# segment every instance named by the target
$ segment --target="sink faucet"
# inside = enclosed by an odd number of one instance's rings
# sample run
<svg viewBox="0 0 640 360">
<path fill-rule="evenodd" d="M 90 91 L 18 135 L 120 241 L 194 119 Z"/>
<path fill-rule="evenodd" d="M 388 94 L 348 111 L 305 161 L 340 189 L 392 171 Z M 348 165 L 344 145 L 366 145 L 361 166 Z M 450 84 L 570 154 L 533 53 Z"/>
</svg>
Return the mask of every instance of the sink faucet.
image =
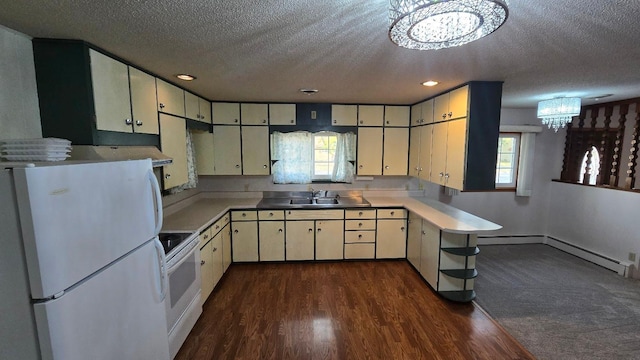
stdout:
<svg viewBox="0 0 640 360">
<path fill-rule="evenodd" d="M 317 198 L 317 197 L 321 197 L 321 194 L 324 193 L 324 197 L 326 197 L 327 191 L 325 190 L 314 190 L 312 187 L 311 189 L 312 197 Z"/>
</svg>

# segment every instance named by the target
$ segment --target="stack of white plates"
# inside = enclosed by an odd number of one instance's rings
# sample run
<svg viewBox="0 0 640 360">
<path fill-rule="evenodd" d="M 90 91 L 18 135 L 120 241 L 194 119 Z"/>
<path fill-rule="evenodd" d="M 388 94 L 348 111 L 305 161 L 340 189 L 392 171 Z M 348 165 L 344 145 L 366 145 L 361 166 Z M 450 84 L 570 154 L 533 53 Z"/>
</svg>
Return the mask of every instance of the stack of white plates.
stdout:
<svg viewBox="0 0 640 360">
<path fill-rule="evenodd" d="M 71 150 L 71 141 L 65 139 L 53 138 L 40 138 L 36 139 L 22 139 L 0 140 L 0 157 L 10 161 L 62 161 L 69 157 L 69 153 Z"/>
</svg>

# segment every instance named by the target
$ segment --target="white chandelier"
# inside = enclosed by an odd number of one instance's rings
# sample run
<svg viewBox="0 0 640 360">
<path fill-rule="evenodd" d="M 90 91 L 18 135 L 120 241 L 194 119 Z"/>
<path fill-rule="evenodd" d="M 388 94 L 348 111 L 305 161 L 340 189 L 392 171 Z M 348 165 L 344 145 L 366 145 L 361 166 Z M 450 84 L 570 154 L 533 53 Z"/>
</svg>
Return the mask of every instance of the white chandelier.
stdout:
<svg viewBox="0 0 640 360">
<path fill-rule="evenodd" d="M 390 23 L 389 36 L 394 43 L 405 48 L 421 50 L 432 50 L 460 46 L 490 34 L 500 27 L 507 20 L 508 12 L 506 0 L 390 0 L 389 19 Z"/>
<path fill-rule="evenodd" d="M 538 102 L 537 117 L 542 119 L 542 123 L 557 132 L 559 128 L 564 127 L 568 123 L 572 121 L 572 117 L 579 115 L 581 110 L 581 98 L 556 98 L 554 99 L 546 100 Z"/>
</svg>

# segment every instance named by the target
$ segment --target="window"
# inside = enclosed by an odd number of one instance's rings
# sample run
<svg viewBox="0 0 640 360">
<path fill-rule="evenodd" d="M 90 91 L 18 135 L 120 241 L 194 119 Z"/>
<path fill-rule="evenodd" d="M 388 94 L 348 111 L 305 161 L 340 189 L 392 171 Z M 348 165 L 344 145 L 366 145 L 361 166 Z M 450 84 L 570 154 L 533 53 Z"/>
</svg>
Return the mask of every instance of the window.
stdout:
<svg viewBox="0 0 640 360">
<path fill-rule="evenodd" d="M 516 188 L 517 173 L 519 157 L 519 150 L 520 134 L 514 133 L 501 133 L 499 137 L 498 148 L 498 152 L 496 172 L 496 188 Z"/>
<path fill-rule="evenodd" d="M 592 155 L 591 160 L 590 168 L 590 172 L 591 176 L 590 176 L 588 184 L 591 185 L 595 185 L 599 174 L 600 166 L 600 156 L 598 150 L 592 146 L 590 150 Z M 584 155 L 581 166 L 580 176 L 578 182 L 583 184 L 586 171 L 589 152 L 588 150 Z"/>
<path fill-rule="evenodd" d="M 330 180 L 333 173 L 337 143 L 337 136 L 324 132 L 314 134 L 313 170 L 313 180 Z"/>
</svg>

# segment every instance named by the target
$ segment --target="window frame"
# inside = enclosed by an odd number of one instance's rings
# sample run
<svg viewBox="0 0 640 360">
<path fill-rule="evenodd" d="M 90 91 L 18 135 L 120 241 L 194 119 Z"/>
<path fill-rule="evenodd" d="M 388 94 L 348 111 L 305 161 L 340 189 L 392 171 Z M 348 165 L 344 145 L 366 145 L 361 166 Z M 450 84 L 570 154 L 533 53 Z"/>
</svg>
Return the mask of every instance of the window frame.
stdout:
<svg viewBox="0 0 640 360">
<path fill-rule="evenodd" d="M 334 159 L 330 159 L 330 161 L 316 161 L 316 155 L 315 157 L 316 150 L 325 150 L 322 148 L 316 148 L 316 137 L 325 137 L 330 138 L 332 137 L 337 139 L 337 135 L 330 135 L 331 132 L 327 131 L 321 131 L 316 133 L 312 133 L 313 139 L 312 164 L 313 171 L 312 178 L 312 182 L 322 182 L 331 181 L 334 163 L 335 155 L 335 148 L 334 151 Z M 324 175 L 320 175 L 316 174 L 316 163 L 323 163 L 329 164 L 329 174 Z M 330 141 L 328 141 L 326 150 L 330 151 L 331 150 L 329 145 Z"/>
<path fill-rule="evenodd" d="M 496 190 L 515 191 L 517 187 L 518 173 L 519 168 L 521 151 L 520 152 L 521 142 L 521 132 L 500 132 L 498 139 L 498 148 L 496 160 L 496 179 L 495 186 Z M 498 183 L 498 173 L 500 169 L 500 162 L 499 160 L 502 154 L 500 150 L 500 142 L 502 138 L 508 138 L 515 138 L 514 151 L 514 160 L 511 165 L 510 169 L 512 170 L 513 177 L 511 182 L 507 183 Z"/>
</svg>

